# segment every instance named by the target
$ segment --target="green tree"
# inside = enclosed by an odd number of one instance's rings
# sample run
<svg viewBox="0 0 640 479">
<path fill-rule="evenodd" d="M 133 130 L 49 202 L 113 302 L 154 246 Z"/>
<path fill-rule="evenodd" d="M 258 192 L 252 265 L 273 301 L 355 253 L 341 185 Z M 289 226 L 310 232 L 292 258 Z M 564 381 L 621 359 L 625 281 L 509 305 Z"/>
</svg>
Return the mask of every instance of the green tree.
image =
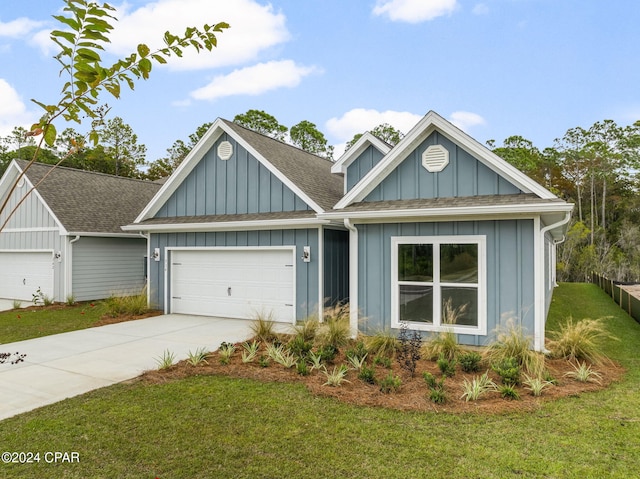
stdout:
<svg viewBox="0 0 640 479">
<path fill-rule="evenodd" d="M 234 117 L 233 122 L 252 130 L 260 133 L 280 141 L 284 141 L 288 128 L 285 126 L 280 124 L 275 117 L 261 110 L 250 109 L 245 114 L 239 114 Z"/>
<path fill-rule="evenodd" d="M 212 123 L 208 122 L 198 127 L 195 132 L 190 135 L 188 144 L 181 140 L 176 140 L 171 147 L 167 150 L 168 156 L 157 160 L 149 164 L 149 167 L 144 177 L 152 181 L 170 176 L 178 167 L 193 148 L 209 129 Z"/>
<path fill-rule="evenodd" d="M 384 123 L 377 126 L 370 131 L 370 133 L 391 146 L 395 146 L 404 137 L 404 133 L 387 123 Z M 351 148 L 360 138 L 363 134 L 358 132 L 345 146 L 345 151 Z"/>
<path fill-rule="evenodd" d="M 137 177 L 141 174 L 137 168 L 145 164 L 146 146 L 137 143 L 137 136 L 129 125 L 123 122 L 122 118 L 117 117 L 108 120 L 105 126 L 100 133 L 101 142 L 105 147 L 105 152 L 113 159 L 114 167 L 114 175 L 119 176 Z"/>
<path fill-rule="evenodd" d="M 332 160 L 334 147 L 329 145 L 323 133 L 318 130 L 315 124 L 306 120 L 304 120 L 290 128 L 290 138 L 293 145 L 307 152 Z"/>
<path fill-rule="evenodd" d="M 217 46 L 217 35 L 230 26 L 223 22 L 211 25 L 206 24 L 201 28 L 188 27 L 182 35 L 178 36 L 166 31 L 164 35 L 164 46 L 152 51 L 146 44 L 139 44 L 136 51 L 110 65 L 103 62 L 101 55 L 106 44 L 110 42 L 109 36 L 114 28 L 112 22 L 118 19 L 112 14 L 115 10 L 110 4 L 84 0 L 64 0 L 63 14 L 54 16 L 63 29 L 51 31 L 51 40 L 60 48 L 55 58 L 61 66 L 60 75 L 63 80 L 60 99 L 54 104 L 33 100 L 43 111 L 42 117 L 28 132 L 28 136 L 41 137 L 31 162 L 36 161 L 42 145 L 54 146 L 57 136 L 56 121 L 63 120 L 80 124 L 85 117 L 92 123 L 88 136 L 95 146 L 99 139 L 99 129 L 103 123 L 109 107 L 98 102 L 105 91 L 115 98 L 119 98 L 123 86 L 133 89 L 137 80 L 148 80 L 154 64 L 165 64 L 171 57 L 181 57 L 186 49 L 193 49 L 199 52 L 205 50 L 210 51 Z M 14 189 L 14 185 L 0 207 L 0 213 L 4 210 Z M 16 205 L 0 228 L 2 230 L 11 215 L 20 205 Z M 64 161 L 66 154 L 59 161 Z"/>
</svg>

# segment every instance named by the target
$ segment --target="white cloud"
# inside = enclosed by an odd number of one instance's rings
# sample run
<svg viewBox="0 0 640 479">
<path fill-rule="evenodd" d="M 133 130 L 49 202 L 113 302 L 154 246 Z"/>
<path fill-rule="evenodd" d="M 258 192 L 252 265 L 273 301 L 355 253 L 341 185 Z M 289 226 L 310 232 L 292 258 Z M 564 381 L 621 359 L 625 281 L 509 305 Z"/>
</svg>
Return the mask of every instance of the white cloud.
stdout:
<svg viewBox="0 0 640 479">
<path fill-rule="evenodd" d="M 467 131 L 470 127 L 487 124 L 486 123 L 485 119 L 481 116 L 475 113 L 463 111 L 457 111 L 450 114 L 449 121 L 462 130 Z"/>
<path fill-rule="evenodd" d="M 5 80 L 0 77 L 0 97 L 2 100 L 0 103 L 0 136 L 8 136 L 15 126 L 29 127 L 34 121 L 35 115 L 28 112 L 25 105 L 15 89 Z"/>
<path fill-rule="evenodd" d="M 226 75 L 217 76 L 206 86 L 192 92 L 190 97 L 200 100 L 211 100 L 234 95 L 258 95 L 271 90 L 284 87 L 291 88 L 297 86 L 304 77 L 319 70 L 317 68 L 298 65 L 292 60 L 283 60 L 264 63 L 236 70 Z"/>
<path fill-rule="evenodd" d="M 457 7 L 457 0 L 378 0 L 376 5 L 373 10 L 373 14 L 379 16 L 385 15 L 391 20 L 412 23 L 418 23 L 431 20 L 440 16 L 451 14 Z"/>
<path fill-rule="evenodd" d="M 485 15 L 489 13 L 489 8 L 486 4 L 482 3 L 480 3 L 475 5 L 472 11 L 473 14 L 478 15 Z"/>
<path fill-rule="evenodd" d="M 391 111 L 389 110 L 382 112 L 372 109 L 356 108 L 345 113 L 339 118 L 331 118 L 326 123 L 326 127 L 329 133 L 339 140 L 345 142 L 351 140 L 355 134 L 362 133 L 370 130 L 383 123 L 387 123 L 405 134 L 422 118 L 422 115 L 406 112 Z"/>
<path fill-rule="evenodd" d="M 263 52 L 289 40 L 290 35 L 285 25 L 286 18 L 284 14 L 276 12 L 271 4 L 262 5 L 254 0 L 215 1 L 207 0 L 158 0 L 133 10 L 126 4 L 119 8 L 117 13 L 118 21 L 112 35 L 109 50 L 120 56 L 134 52 L 139 43 L 145 43 L 152 49 L 164 47 L 163 37 L 166 30 L 176 35 L 182 35 L 187 27 L 201 27 L 205 24 L 211 25 L 221 22 L 227 22 L 232 27 L 217 35 L 218 45 L 212 52 L 204 52 L 197 54 L 189 49 L 179 61 L 169 63 L 173 68 L 185 70 L 204 69 L 222 66 L 237 65 L 254 60 Z"/>
<path fill-rule="evenodd" d="M 44 22 L 36 21 L 23 17 L 22 17 L 5 23 L 0 21 L 0 37 L 6 37 L 19 38 L 25 36 L 35 29 L 39 28 Z"/>
</svg>

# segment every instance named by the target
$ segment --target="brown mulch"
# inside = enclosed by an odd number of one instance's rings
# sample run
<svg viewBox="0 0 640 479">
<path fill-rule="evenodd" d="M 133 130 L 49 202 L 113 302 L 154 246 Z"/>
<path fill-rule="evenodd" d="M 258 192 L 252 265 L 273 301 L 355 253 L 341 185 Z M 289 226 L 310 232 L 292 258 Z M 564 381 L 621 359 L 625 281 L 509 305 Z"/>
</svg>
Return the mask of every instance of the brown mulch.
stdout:
<svg viewBox="0 0 640 479">
<path fill-rule="evenodd" d="M 149 383 L 160 383 L 196 375 L 220 375 L 237 378 L 243 378 L 266 382 L 303 383 L 313 395 L 331 397 L 347 403 L 362 406 L 380 407 L 408 411 L 428 411 L 458 413 L 471 412 L 494 413 L 536 410 L 542 403 L 565 397 L 576 397 L 583 393 L 597 391 L 605 388 L 622 377 L 624 370 L 620 365 L 610 362 L 592 367 L 602 376 L 600 383 L 592 382 L 582 383 L 564 376 L 566 372 L 574 370 L 567 360 L 547 360 L 547 367 L 552 377 L 558 381 L 558 385 L 549 387 L 544 390 L 541 397 L 535 397 L 523 386 L 517 386 L 520 400 L 509 400 L 502 398 L 498 392 L 490 392 L 477 401 L 466 402 L 461 396 L 463 392 L 462 386 L 464 379 L 470 380 L 484 372 L 469 374 L 458 369 L 454 377 L 445 379 L 446 403 L 441 405 L 433 403 L 429 398 L 429 390 L 422 376 L 423 372 L 428 371 L 439 379 L 441 375 L 435 361 L 419 360 L 413 379 L 394 360 L 391 370 L 379 365 L 375 365 L 375 378 L 382 379 L 391 372 L 401 378 L 402 384 L 399 392 L 382 393 L 377 385 L 368 384 L 359 379 L 357 371 L 350 370 L 345 378 L 349 381 L 337 387 L 325 386 L 326 377 L 323 372 L 315 370 L 305 377 L 298 374 L 295 368 L 288 369 L 271 361 L 268 367 L 261 367 L 258 360 L 246 364 L 241 361 L 242 346 L 238 344 L 229 364 L 220 364 L 218 353 L 211 353 L 206 364 L 191 366 L 185 360 L 166 370 L 154 370 L 145 372 L 139 380 Z M 345 357 L 341 352 L 333 364 L 347 364 Z M 490 370 L 489 376 L 499 385 L 499 377 Z M 330 372 L 334 366 L 330 364 L 326 367 Z"/>
</svg>

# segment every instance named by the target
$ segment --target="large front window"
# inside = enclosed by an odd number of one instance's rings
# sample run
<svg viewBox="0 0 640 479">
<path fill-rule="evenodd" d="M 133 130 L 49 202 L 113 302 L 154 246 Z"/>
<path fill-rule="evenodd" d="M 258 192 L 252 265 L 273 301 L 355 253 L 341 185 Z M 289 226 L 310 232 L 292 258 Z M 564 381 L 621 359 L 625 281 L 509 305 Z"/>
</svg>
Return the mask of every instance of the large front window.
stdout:
<svg viewBox="0 0 640 479">
<path fill-rule="evenodd" d="M 448 236 L 446 237 L 393 237 L 391 241 L 392 249 L 392 327 L 398 327 L 403 322 L 409 323 L 412 329 L 433 330 L 451 329 L 455 332 L 473 334 L 486 334 L 485 291 L 485 236 Z"/>
</svg>

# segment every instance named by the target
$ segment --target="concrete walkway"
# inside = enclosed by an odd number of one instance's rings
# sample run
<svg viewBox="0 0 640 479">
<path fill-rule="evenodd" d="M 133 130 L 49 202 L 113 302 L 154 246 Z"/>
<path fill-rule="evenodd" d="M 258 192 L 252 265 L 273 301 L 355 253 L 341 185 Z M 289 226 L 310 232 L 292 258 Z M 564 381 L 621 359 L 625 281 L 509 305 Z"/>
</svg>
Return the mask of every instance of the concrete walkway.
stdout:
<svg viewBox="0 0 640 479">
<path fill-rule="evenodd" d="M 156 360 L 167 350 L 175 354 L 176 360 L 187 359 L 188 353 L 202 347 L 210 351 L 216 350 L 223 341 L 234 342 L 246 340 L 252 336 L 250 326 L 252 321 L 181 315 L 166 315 L 126 322 L 0 345 L 0 352 L 27 353 L 25 361 L 16 365 L 0 364 L 0 420 L 49 404 L 96 389 L 136 377 L 146 370 L 158 368 Z"/>
</svg>

